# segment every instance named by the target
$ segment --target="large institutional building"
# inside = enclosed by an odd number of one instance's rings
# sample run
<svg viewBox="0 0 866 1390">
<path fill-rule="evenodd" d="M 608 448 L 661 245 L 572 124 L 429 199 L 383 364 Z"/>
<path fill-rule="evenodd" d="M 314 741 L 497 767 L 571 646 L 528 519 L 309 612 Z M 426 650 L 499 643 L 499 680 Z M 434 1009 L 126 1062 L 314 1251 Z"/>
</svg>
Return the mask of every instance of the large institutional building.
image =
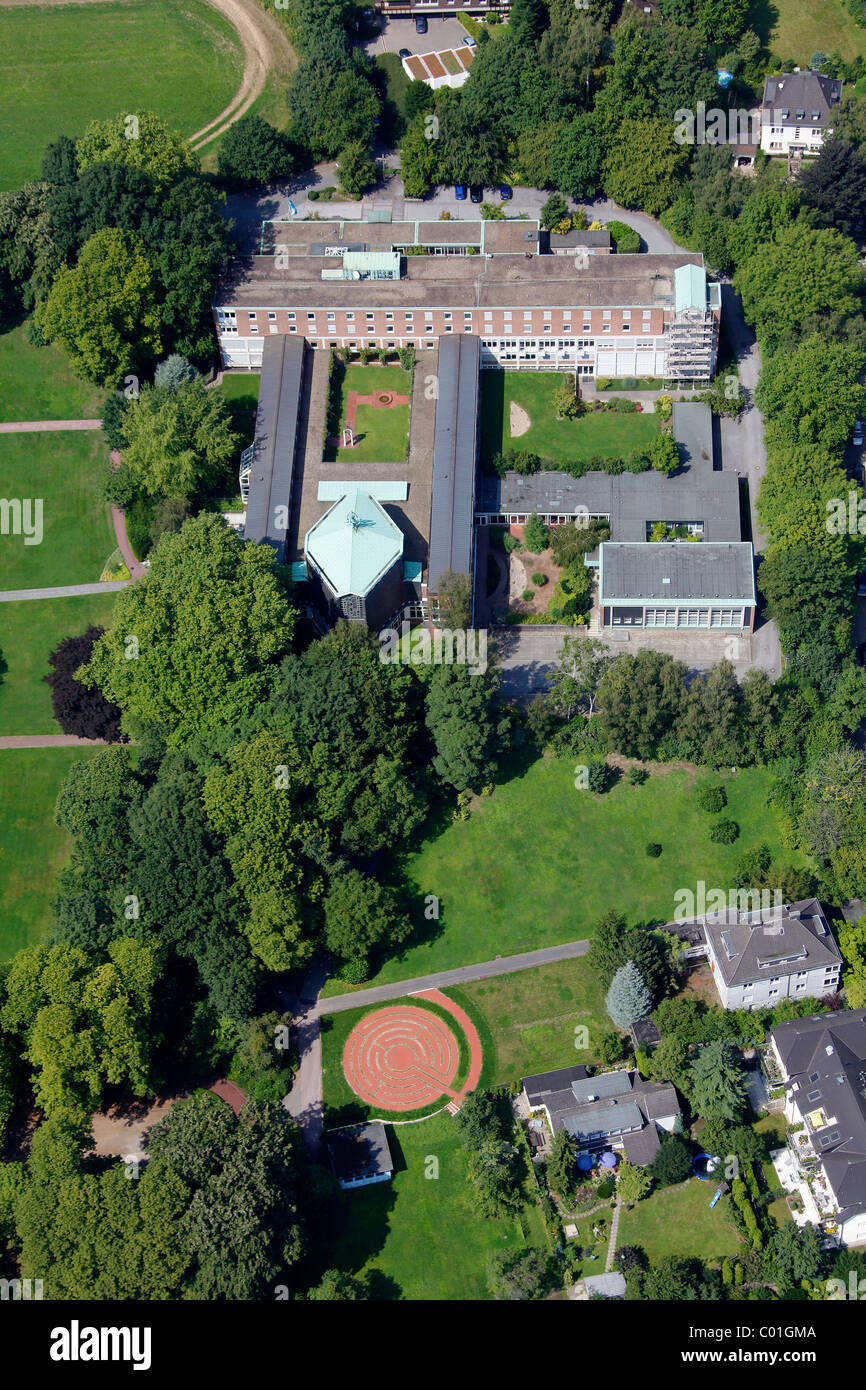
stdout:
<svg viewBox="0 0 866 1390">
<path fill-rule="evenodd" d="M 479 469 L 481 369 L 550 369 L 586 377 L 636 375 L 695 384 L 712 377 L 717 351 L 720 296 L 696 254 L 616 255 L 606 237 L 579 233 L 557 241 L 532 221 L 407 222 L 373 221 L 351 223 L 314 221 L 265 224 L 258 254 L 236 264 L 218 291 L 213 308 L 224 365 L 262 371 L 255 439 L 243 462 L 244 538 L 272 545 L 282 563 L 290 564 L 308 602 L 327 622 L 342 617 L 376 629 L 401 618 L 436 620 L 436 598 L 444 574 L 467 573 L 478 591 L 478 537 L 491 525 L 521 525 L 535 511 L 551 525 L 604 518 L 612 534 L 586 561 L 597 573 L 596 629 L 688 628 L 750 632 L 756 605 L 752 546 L 741 539 L 738 479 L 715 465 L 711 411 L 700 404 L 677 404 L 672 425 L 682 461 L 676 475 L 588 472 L 578 479 L 558 470 L 493 478 Z M 402 462 L 346 463 L 347 451 L 326 446 L 331 350 L 404 349 L 415 350 L 406 456 Z"/>
<path fill-rule="evenodd" d="M 715 367 L 721 306 L 720 285 L 708 282 L 701 255 L 691 253 L 615 255 L 596 254 L 599 245 L 551 246 L 548 234 L 534 221 L 416 222 L 361 222 L 294 221 L 265 224 L 259 253 L 237 263 L 216 293 L 213 313 L 224 367 L 260 368 L 265 337 L 276 335 L 302 336 L 313 349 L 413 348 L 432 352 L 444 337 L 474 335 L 481 341 L 481 366 L 572 371 L 582 377 L 611 376 L 652 377 L 690 384 L 708 381 Z"/>
</svg>

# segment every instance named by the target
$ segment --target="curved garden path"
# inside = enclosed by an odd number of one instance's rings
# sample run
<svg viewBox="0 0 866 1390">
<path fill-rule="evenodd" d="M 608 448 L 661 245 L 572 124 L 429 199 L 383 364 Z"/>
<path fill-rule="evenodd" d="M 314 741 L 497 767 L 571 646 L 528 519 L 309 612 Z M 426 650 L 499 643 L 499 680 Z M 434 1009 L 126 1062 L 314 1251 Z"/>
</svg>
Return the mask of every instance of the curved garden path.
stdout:
<svg viewBox="0 0 866 1390">
<path fill-rule="evenodd" d="M 272 70 L 291 71 L 297 64 L 297 58 L 281 26 L 253 0 L 206 0 L 210 5 L 226 17 L 237 31 L 244 49 L 245 61 L 241 84 L 230 103 L 213 120 L 189 137 L 189 142 L 193 149 L 199 150 L 222 134 L 248 111 L 264 89 L 268 74 Z"/>
</svg>

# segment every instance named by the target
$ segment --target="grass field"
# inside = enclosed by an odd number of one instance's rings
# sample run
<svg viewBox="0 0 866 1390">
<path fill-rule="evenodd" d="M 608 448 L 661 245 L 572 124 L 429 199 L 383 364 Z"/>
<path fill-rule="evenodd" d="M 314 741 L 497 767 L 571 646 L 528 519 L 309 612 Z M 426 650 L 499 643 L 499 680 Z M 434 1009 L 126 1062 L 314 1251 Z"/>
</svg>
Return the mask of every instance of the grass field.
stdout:
<svg viewBox="0 0 866 1390">
<path fill-rule="evenodd" d="M 53 345 L 37 348 L 28 343 L 24 324 L 0 335 L 0 423 L 57 419 L 99 418 L 106 395 L 105 390 L 83 381 L 73 373 L 64 354 Z M 0 10 L 0 26 L 4 11 Z"/>
<path fill-rule="evenodd" d="M 487 1024 L 483 1040 L 490 1084 L 504 1084 L 529 1074 L 580 1063 L 593 1064 L 599 1060 L 592 1051 L 593 1029 L 610 1027 L 604 1008 L 603 990 L 583 957 L 446 990 L 459 1004 L 469 1003 Z M 575 1051 L 575 1028 L 586 1025 L 590 1030 L 590 1050 Z"/>
<path fill-rule="evenodd" d="M 352 448 L 327 448 L 324 459 L 348 464 L 370 462 L 404 462 L 408 451 L 409 405 L 400 405 L 385 409 L 367 405 L 358 405 L 356 419 L 356 445 Z M 348 391 L 354 391 L 365 396 L 387 391 L 406 396 L 410 395 L 411 377 L 401 367 L 394 365 L 347 365 L 342 381 L 340 411 L 340 429 L 345 422 Z"/>
<path fill-rule="evenodd" d="M 621 910 L 632 923 L 670 920 L 676 911 L 675 891 L 703 880 L 709 887 L 729 888 L 739 857 L 747 847 L 764 841 L 783 862 L 792 859 L 781 847 L 775 817 L 765 803 L 771 775 L 764 769 L 748 769 L 721 777 L 729 795 L 726 814 L 740 825 L 740 837 L 733 846 L 709 842 L 710 818 L 694 806 L 694 789 L 708 774 L 656 765 L 648 783 L 638 788 L 621 781 L 605 795 L 575 790 L 573 760 L 541 758 L 531 762 L 512 760 L 491 797 L 479 800 L 469 819 L 430 833 L 413 852 L 393 856 L 389 875 L 411 895 L 419 935 L 401 954 L 388 962 L 374 979 L 383 983 L 586 937 L 607 909 Z M 429 893 L 440 898 L 440 922 L 425 922 L 422 902 Z M 651 840 L 662 844 L 663 852 L 656 860 L 645 856 L 644 847 Z M 330 993 L 344 989 L 333 981 Z"/>
<path fill-rule="evenodd" d="M 396 1171 L 392 1181 L 345 1193 L 334 1224 L 338 1226 L 329 1259 L 330 1266 L 347 1272 L 372 1274 L 372 1296 L 422 1300 L 472 1300 L 488 1298 L 485 1270 L 488 1257 L 497 1251 L 544 1245 L 540 1212 L 533 1201 L 526 1201 L 520 1221 L 478 1217 L 468 1203 L 466 1158 L 450 1115 L 444 1114 L 416 1124 L 389 1126 L 387 1132 Z"/>
<path fill-rule="evenodd" d="M 735 1255 L 745 1248 L 726 1216 L 728 1198 L 721 1201 L 712 1211 L 709 1207 L 715 1188 L 712 1183 L 694 1177 L 683 1186 L 658 1190 L 629 1209 L 622 1209 L 618 1234 L 617 1246 L 640 1245 L 653 1263 L 663 1257 L 697 1258 L 705 1262 L 717 1261 L 726 1256 Z"/>
<path fill-rule="evenodd" d="M 102 496 L 103 475 L 109 458 L 104 436 L 100 431 L 11 434 L 0 436 L 0 496 L 42 500 L 43 534 L 41 544 L 26 545 L 24 535 L 0 536 L 0 589 L 36 588 L 98 582 L 105 561 L 116 545 L 110 519 L 110 512 Z"/>
<path fill-rule="evenodd" d="M 89 121 L 143 108 L 155 110 L 172 128 L 190 136 L 225 108 L 240 84 L 243 66 L 242 46 L 233 25 L 200 0 L 114 0 L 110 3 L 0 8 L 0 44 L 5 55 L 0 112 L 0 189 L 10 189 L 38 176 L 45 146 L 61 132 L 73 137 L 81 134 Z"/>
<path fill-rule="evenodd" d="M 552 372 L 512 372 L 488 370 L 481 374 L 481 462 L 487 465 L 495 454 L 510 449 L 529 451 L 558 462 L 578 461 L 592 456 L 621 457 L 648 444 L 659 431 L 659 420 L 654 414 L 595 412 L 576 420 L 556 420 L 554 393 L 562 387 L 563 376 Z M 509 413 L 512 400 L 525 409 L 533 423 L 526 433 L 513 440 L 510 435 Z"/>
<path fill-rule="evenodd" d="M 94 756 L 96 750 L 52 748 L 31 750 L 5 750 L 0 753 L 0 901 L 4 905 L 0 920 L 0 961 L 5 961 L 18 949 L 45 939 L 51 920 L 50 904 L 56 894 L 56 874 L 69 856 L 72 838 L 54 824 L 53 812 L 57 794 L 70 766 L 81 758 Z"/>
<path fill-rule="evenodd" d="M 838 50 L 847 62 L 866 51 L 866 29 L 859 27 L 850 13 L 836 0 L 755 0 L 749 13 L 749 26 L 759 34 L 769 50 L 784 62 L 791 60 L 801 65 L 807 64 L 815 50 L 828 54 Z"/>
<path fill-rule="evenodd" d="M 49 670 L 46 658 L 64 636 L 83 633 L 91 622 L 105 626 L 110 618 L 116 593 L 44 600 L 31 600 L 0 604 L 0 659 L 3 665 L 0 680 L 0 735 L 28 735 L 55 734 L 60 732 L 52 713 L 49 687 L 41 679 Z M 7 754 L 0 751 L 0 774 L 5 770 Z"/>
</svg>

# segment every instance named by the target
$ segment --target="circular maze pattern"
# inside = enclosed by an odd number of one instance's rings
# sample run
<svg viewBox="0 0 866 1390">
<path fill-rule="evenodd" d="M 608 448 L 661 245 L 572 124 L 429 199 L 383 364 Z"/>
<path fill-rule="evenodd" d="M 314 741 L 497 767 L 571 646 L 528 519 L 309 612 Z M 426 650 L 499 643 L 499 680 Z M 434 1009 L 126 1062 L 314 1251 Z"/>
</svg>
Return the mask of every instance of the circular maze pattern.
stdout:
<svg viewBox="0 0 866 1390">
<path fill-rule="evenodd" d="M 450 1085 L 458 1069 L 459 1051 L 457 1039 L 446 1022 L 431 1012 L 410 1006 L 392 1006 L 367 1016 L 348 1035 L 343 1054 L 344 1073 L 353 1091 L 368 1104 L 391 1112 L 414 1110 L 430 1104 L 446 1093 L 453 1096 Z"/>
</svg>

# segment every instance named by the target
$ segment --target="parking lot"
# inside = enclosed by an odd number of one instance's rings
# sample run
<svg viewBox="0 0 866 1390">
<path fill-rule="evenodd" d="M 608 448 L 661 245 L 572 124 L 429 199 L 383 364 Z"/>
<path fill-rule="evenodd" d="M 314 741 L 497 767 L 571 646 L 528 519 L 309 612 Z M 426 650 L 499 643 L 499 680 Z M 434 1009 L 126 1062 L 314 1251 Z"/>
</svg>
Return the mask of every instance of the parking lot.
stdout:
<svg viewBox="0 0 866 1390">
<path fill-rule="evenodd" d="M 414 19 L 381 20 L 381 32 L 377 39 L 366 42 L 363 46 L 365 52 L 373 58 L 377 53 L 396 52 L 406 48 L 412 54 L 438 51 L 459 46 L 465 37 L 470 37 L 460 21 L 453 17 L 428 16 L 428 33 L 421 35 L 416 32 Z"/>
</svg>

